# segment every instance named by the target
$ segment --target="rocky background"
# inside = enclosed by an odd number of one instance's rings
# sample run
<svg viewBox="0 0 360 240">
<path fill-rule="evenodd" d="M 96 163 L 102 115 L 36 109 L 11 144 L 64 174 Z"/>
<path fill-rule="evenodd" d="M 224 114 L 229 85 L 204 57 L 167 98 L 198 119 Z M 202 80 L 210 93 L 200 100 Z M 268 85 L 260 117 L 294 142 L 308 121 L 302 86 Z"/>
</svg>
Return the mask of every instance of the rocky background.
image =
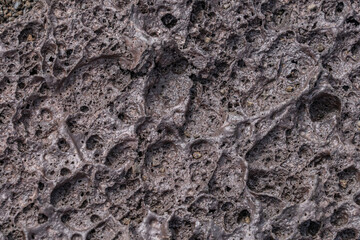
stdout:
<svg viewBox="0 0 360 240">
<path fill-rule="evenodd" d="M 360 123 L 359 119 L 360 69 L 360 2 L 353 0 L 236 0 L 40 0 L 36 1 L 0 0 L 0 239 L 58 239 L 64 240 L 101 239 L 106 240 L 201 239 L 258 239 L 262 240 L 309 239 L 339 240 L 360 239 Z"/>
</svg>

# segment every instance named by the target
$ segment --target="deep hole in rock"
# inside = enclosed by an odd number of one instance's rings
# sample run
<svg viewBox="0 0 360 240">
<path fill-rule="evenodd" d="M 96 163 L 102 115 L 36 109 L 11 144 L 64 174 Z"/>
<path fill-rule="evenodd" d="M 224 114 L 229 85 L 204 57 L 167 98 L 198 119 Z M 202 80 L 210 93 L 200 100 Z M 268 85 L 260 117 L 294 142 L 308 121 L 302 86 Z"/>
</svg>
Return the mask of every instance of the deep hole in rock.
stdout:
<svg viewBox="0 0 360 240">
<path fill-rule="evenodd" d="M 168 13 L 164 15 L 161 19 L 161 20 L 164 25 L 165 26 L 170 29 L 171 28 L 172 28 L 177 24 L 177 20 L 172 14 Z"/>
<path fill-rule="evenodd" d="M 237 218 L 237 222 L 240 223 L 242 222 L 249 223 L 251 218 L 249 217 L 251 216 L 249 211 L 245 209 L 243 210 L 242 210 L 239 214 Z"/>
<path fill-rule="evenodd" d="M 102 138 L 98 135 L 93 135 L 89 137 L 86 142 L 86 149 L 90 150 L 94 150 L 95 148 L 100 147 L 100 145 L 102 142 Z"/>
<path fill-rule="evenodd" d="M 309 109 L 310 117 L 313 122 L 321 121 L 323 119 L 329 114 L 336 111 L 340 113 L 341 107 L 341 103 L 340 99 L 336 96 L 326 93 L 320 93 L 313 98 L 310 104 Z"/>
<path fill-rule="evenodd" d="M 64 138 L 60 138 L 57 143 L 58 147 L 60 150 L 65 152 L 66 151 L 70 148 L 70 146 Z"/>
<path fill-rule="evenodd" d="M 314 236 L 319 232 L 321 225 L 321 223 L 316 221 L 308 220 L 305 221 L 298 226 L 301 235 L 304 236 L 310 236 L 308 235 Z"/>
</svg>

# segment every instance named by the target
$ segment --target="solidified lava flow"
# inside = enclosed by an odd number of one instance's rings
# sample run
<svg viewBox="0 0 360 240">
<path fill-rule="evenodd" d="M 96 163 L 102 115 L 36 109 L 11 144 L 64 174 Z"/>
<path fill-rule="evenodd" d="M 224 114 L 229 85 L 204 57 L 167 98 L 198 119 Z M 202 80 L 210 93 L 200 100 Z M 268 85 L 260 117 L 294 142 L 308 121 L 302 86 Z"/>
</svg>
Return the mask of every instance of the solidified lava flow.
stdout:
<svg viewBox="0 0 360 240">
<path fill-rule="evenodd" d="M 81 240 L 241 240 L 360 240 L 360 2 L 352 0 L 105 0 L 0 0 L 0 239 L 9 240 L 36 239 Z"/>
</svg>

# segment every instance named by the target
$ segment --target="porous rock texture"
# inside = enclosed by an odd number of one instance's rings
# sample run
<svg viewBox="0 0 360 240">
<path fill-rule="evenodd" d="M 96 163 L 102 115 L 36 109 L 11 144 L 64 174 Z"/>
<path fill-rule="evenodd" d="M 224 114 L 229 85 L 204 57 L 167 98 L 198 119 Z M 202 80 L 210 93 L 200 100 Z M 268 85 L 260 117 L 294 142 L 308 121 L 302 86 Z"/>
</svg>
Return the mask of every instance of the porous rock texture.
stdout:
<svg viewBox="0 0 360 240">
<path fill-rule="evenodd" d="M 355 240 L 360 238 L 360 155 L 359 91 L 360 87 L 360 2 L 352 0 L 240 0 L 38 0 L 28 12 L 0 25 L 0 239 L 59 239 L 64 240 L 107 239 L 200 239 L 251 239 L 269 240 L 296 239 Z"/>
</svg>

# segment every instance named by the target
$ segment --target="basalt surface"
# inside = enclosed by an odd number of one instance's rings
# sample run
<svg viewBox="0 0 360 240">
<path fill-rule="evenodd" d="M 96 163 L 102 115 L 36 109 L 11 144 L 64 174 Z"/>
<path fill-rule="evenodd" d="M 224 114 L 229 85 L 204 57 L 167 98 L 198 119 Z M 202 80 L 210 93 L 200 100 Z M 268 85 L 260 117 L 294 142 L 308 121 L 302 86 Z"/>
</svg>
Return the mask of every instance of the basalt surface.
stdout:
<svg viewBox="0 0 360 240">
<path fill-rule="evenodd" d="M 352 0 L 241 0 L 98 0 L 40 0 L 31 2 L 31 8 L 2 22 L 0 30 L 0 239 L 125 240 L 185 239 L 280 240 L 294 239 L 355 240 L 360 238 L 360 61 L 360 2 Z M 13 7 L 13 1 L 1 0 L 2 12 Z"/>
</svg>

